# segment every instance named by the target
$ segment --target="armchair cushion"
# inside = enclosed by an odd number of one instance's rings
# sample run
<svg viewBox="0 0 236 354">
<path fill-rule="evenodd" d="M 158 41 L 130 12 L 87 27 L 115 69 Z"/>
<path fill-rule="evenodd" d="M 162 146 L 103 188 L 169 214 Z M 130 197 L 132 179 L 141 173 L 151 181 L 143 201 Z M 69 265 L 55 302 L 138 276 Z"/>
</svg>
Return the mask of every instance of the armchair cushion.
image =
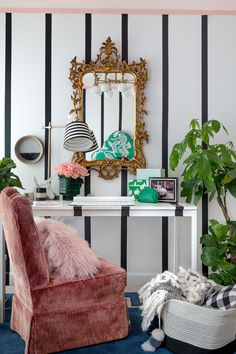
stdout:
<svg viewBox="0 0 236 354">
<path fill-rule="evenodd" d="M 99 259 L 89 247 L 87 242 L 80 237 L 74 228 L 61 222 L 54 220 L 42 218 L 35 218 L 41 240 L 44 246 L 48 261 L 50 274 L 57 274 L 60 278 L 69 280 L 76 279 L 87 279 L 93 277 L 97 270 L 100 264 Z"/>
<path fill-rule="evenodd" d="M 118 301 L 123 301 L 124 297 L 123 295 L 126 284 L 126 274 L 125 270 L 107 260 L 100 258 L 100 266 L 98 271 L 94 277 L 89 279 L 67 281 L 63 280 L 56 274 L 50 281 L 47 287 L 32 291 L 32 296 L 34 307 L 34 313 L 45 313 L 49 311 L 52 312 L 60 307 L 60 311 L 72 311 L 79 308 L 89 308 L 94 305 L 98 306 L 102 303 L 109 304 Z"/>
</svg>

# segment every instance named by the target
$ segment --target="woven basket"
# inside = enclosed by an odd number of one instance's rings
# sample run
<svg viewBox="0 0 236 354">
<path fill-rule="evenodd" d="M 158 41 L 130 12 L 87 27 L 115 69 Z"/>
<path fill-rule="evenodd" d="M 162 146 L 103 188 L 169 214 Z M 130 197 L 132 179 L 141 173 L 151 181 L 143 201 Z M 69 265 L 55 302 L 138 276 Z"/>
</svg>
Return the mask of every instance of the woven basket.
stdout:
<svg viewBox="0 0 236 354">
<path fill-rule="evenodd" d="M 166 336 L 166 347 L 175 353 L 179 354 L 192 353 L 190 354 L 201 353 L 233 353 L 236 348 L 236 308 L 227 310 L 216 310 L 173 299 L 166 303 L 162 311 L 163 329 Z"/>
</svg>

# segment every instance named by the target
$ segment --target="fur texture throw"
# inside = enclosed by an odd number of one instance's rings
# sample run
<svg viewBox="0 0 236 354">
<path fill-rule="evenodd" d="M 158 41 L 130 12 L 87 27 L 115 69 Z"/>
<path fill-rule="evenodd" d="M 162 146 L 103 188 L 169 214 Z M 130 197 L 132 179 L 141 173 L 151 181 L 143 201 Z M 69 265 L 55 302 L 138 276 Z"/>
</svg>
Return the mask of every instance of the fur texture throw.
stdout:
<svg viewBox="0 0 236 354">
<path fill-rule="evenodd" d="M 35 221 L 38 228 L 40 237 L 48 259 L 49 269 L 50 273 L 59 275 L 61 278 L 69 280 L 76 279 L 87 279 L 93 277 L 97 270 L 100 264 L 99 260 L 92 250 L 89 247 L 88 243 L 80 237 L 74 228 L 61 222 L 54 220 L 42 218 L 35 218 Z"/>
</svg>

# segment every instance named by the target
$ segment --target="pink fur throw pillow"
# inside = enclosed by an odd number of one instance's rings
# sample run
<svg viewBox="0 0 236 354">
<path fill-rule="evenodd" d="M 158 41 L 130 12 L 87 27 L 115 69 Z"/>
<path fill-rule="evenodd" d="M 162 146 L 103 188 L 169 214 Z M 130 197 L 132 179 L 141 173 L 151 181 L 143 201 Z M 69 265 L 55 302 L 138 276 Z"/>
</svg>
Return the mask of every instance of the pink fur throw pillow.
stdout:
<svg viewBox="0 0 236 354">
<path fill-rule="evenodd" d="M 97 270 L 100 264 L 99 260 L 92 250 L 89 247 L 88 243 L 80 237 L 74 228 L 61 222 L 55 220 L 40 218 L 35 218 L 35 221 L 38 228 L 40 237 L 46 253 L 47 255 L 50 273 L 59 275 L 63 279 L 71 280 L 76 278 L 81 279 L 87 279 L 93 277 Z"/>
</svg>

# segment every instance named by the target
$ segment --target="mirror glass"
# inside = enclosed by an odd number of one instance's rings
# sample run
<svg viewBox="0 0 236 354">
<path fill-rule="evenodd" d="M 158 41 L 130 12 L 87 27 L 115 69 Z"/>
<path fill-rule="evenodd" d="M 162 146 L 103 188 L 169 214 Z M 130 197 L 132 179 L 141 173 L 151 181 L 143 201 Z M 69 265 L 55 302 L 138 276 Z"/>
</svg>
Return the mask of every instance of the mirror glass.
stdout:
<svg viewBox="0 0 236 354">
<path fill-rule="evenodd" d="M 135 133 L 135 79 L 133 75 L 129 73 L 122 74 L 120 73 L 96 73 L 96 79 L 94 73 L 86 73 L 83 77 L 82 81 L 83 83 L 83 87 L 86 91 L 86 103 L 84 107 L 86 117 L 86 121 L 93 132 L 97 140 L 100 149 L 109 136 L 117 130 L 121 130 L 129 134 L 134 141 Z M 127 85 L 125 94 L 121 93 L 118 88 L 119 85 L 115 82 L 122 79 L 122 76 Z M 96 91 L 94 94 L 94 88 L 95 80 L 98 81 L 101 89 L 107 90 L 100 95 L 96 95 Z M 86 160 L 93 160 L 95 155 L 93 151 L 86 153 Z"/>
</svg>

